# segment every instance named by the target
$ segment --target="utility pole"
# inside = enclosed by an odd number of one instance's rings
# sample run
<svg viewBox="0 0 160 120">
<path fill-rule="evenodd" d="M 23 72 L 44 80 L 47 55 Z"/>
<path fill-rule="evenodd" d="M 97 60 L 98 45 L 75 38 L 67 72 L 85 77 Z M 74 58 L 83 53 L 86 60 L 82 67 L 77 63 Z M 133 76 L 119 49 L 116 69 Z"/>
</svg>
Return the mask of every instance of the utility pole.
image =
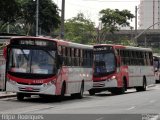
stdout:
<svg viewBox="0 0 160 120">
<path fill-rule="evenodd" d="M 160 22 L 160 1 L 158 0 L 158 22 Z M 160 29 L 160 24 L 158 24 L 158 29 Z"/>
<path fill-rule="evenodd" d="M 61 25 L 60 38 L 63 39 L 64 37 L 64 25 L 65 11 L 65 0 L 62 0 L 62 4 L 61 17 Z"/>
<path fill-rule="evenodd" d="M 153 25 L 155 22 L 155 0 L 153 0 Z M 153 28 L 154 30 L 154 25 Z"/>
<path fill-rule="evenodd" d="M 137 13 L 138 9 L 136 5 L 135 8 L 135 36 L 138 36 L 137 35 Z M 137 38 L 135 37 L 135 41 L 134 41 L 137 46 Z"/>
<path fill-rule="evenodd" d="M 39 30 L 38 32 L 39 26 L 38 28 L 39 22 L 39 0 L 36 0 L 36 36 L 38 36 Z"/>
</svg>

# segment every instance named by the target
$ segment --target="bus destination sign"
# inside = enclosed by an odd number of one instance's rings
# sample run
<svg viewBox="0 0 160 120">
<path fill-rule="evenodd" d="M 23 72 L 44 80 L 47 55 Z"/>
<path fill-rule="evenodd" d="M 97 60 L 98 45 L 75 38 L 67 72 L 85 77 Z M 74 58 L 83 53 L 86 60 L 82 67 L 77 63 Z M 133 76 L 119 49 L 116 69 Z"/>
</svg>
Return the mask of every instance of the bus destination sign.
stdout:
<svg viewBox="0 0 160 120">
<path fill-rule="evenodd" d="M 101 47 L 94 47 L 94 52 L 103 51 L 112 51 L 113 50 L 112 46 L 103 46 Z"/>
</svg>

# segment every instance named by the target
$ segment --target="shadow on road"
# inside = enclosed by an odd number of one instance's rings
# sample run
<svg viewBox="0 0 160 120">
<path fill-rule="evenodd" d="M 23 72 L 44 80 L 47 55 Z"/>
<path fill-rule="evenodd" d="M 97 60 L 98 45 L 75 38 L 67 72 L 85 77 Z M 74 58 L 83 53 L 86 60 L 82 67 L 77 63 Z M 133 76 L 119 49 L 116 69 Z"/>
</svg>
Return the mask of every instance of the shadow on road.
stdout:
<svg viewBox="0 0 160 120">
<path fill-rule="evenodd" d="M 79 100 L 83 101 L 87 100 L 87 101 L 91 99 L 89 96 L 85 96 L 85 97 L 81 99 L 77 99 L 70 96 L 65 96 L 61 101 L 58 97 L 54 96 L 50 96 L 40 97 L 36 95 L 31 96 L 33 97 L 25 97 L 23 101 L 20 102 L 24 102 L 37 103 L 62 103 L 60 102 L 64 103 L 62 102 L 73 101 L 71 102 Z"/>
</svg>

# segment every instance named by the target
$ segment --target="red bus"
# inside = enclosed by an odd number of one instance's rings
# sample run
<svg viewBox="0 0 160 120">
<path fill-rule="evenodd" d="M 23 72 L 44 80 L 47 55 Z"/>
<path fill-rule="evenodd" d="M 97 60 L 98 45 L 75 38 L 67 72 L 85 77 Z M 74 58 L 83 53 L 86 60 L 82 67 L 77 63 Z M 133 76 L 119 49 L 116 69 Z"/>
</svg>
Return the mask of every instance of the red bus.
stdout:
<svg viewBox="0 0 160 120">
<path fill-rule="evenodd" d="M 59 40 L 41 37 L 16 37 L 11 39 L 9 45 L 7 46 L 5 54 L 6 58 L 6 91 L 11 91 L 17 93 L 17 99 L 22 101 L 25 97 L 29 97 L 34 94 L 42 96 L 49 95 L 54 95 L 58 96 L 62 99 L 66 94 L 72 95 L 78 98 L 83 98 L 83 92 L 88 90 L 92 88 L 93 84 L 92 77 L 93 46 L 85 45 Z"/>
<path fill-rule="evenodd" d="M 158 56 L 154 55 L 153 58 L 154 63 L 153 61 L 154 65 L 155 78 L 157 84 L 158 83 L 160 82 L 160 56 Z"/>
<path fill-rule="evenodd" d="M 136 88 L 137 91 L 144 91 L 146 90 L 146 86 L 155 83 L 154 77 L 153 62 L 152 50 L 148 48 L 143 48 L 127 46 L 117 45 L 105 44 L 101 44 L 99 45 L 95 45 L 93 48 L 93 52 L 94 58 L 93 62 L 94 66 L 93 79 L 93 88 L 89 91 L 90 95 L 94 95 L 95 93 L 107 90 L 114 94 L 124 94 L 128 87 L 129 88 Z"/>
</svg>

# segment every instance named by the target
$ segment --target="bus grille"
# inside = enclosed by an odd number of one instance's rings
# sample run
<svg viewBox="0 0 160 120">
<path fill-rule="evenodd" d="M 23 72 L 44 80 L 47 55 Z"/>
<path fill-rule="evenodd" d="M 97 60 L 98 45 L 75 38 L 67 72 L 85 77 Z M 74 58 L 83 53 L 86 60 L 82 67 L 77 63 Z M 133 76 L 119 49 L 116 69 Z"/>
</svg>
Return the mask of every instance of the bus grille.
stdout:
<svg viewBox="0 0 160 120">
<path fill-rule="evenodd" d="M 42 85 L 44 83 L 31 83 L 33 84 L 27 83 L 23 83 L 17 82 L 18 84 L 25 85 Z"/>
<path fill-rule="evenodd" d="M 39 92 L 41 90 L 38 88 L 34 88 L 28 89 L 27 87 L 25 88 L 20 88 L 19 86 L 19 91 L 32 92 Z"/>
<path fill-rule="evenodd" d="M 104 87 L 105 85 L 105 83 L 97 83 L 99 82 L 95 83 L 94 82 L 93 87 Z"/>
</svg>

